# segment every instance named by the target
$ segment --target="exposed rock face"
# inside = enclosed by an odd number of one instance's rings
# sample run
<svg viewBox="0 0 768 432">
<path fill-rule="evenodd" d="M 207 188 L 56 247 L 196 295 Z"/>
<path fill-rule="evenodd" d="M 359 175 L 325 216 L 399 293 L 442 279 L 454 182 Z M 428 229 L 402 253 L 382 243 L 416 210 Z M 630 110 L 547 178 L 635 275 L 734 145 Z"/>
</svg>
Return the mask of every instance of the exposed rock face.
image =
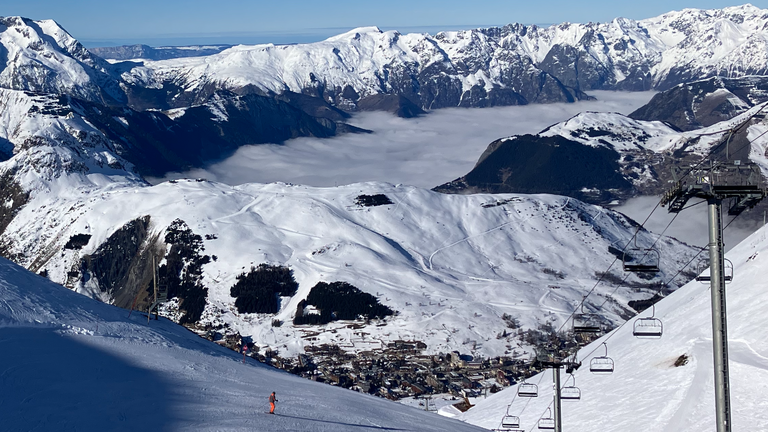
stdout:
<svg viewBox="0 0 768 432">
<path fill-rule="evenodd" d="M 768 159 L 752 143 L 765 130 L 763 104 L 749 108 L 754 101 L 765 98 L 761 79 L 743 79 L 750 86 L 740 87 L 735 80 L 728 83 L 732 91 L 714 84 L 715 80 L 695 83 L 689 86 L 680 86 L 658 95 L 646 106 L 632 114 L 636 117 L 646 116 L 660 118 L 670 116 L 672 122 L 637 120 L 615 113 L 582 113 L 564 122 L 553 125 L 536 135 L 515 136 L 498 140 L 490 144 L 471 172 L 453 181 L 439 186 L 433 190 L 449 193 L 556 193 L 603 205 L 620 203 L 629 198 L 640 195 L 658 195 L 666 191 L 673 180 L 673 170 L 683 170 L 706 159 L 753 161 L 768 174 Z M 691 129 L 704 123 L 712 126 L 683 133 L 680 128 Z M 713 123 L 715 119 L 729 120 L 725 123 Z"/>
<path fill-rule="evenodd" d="M 479 161 L 477 165 L 465 176 L 458 180 L 436 188 L 439 192 L 458 192 L 456 191 L 495 193 L 546 193 L 571 196 L 581 200 L 596 202 L 609 202 L 617 197 L 628 198 L 633 191 L 633 185 L 621 175 L 619 162 L 620 156 L 615 150 L 604 147 L 592 147 L 558 136 L 547 136 L 523 135 L 509 139 L 499 140 L 492 144 L 493 150 Z"/>
<path fill-rule="evenodd" d="M 363 111 L 386 111 L 394 114 L 399 117 L 408 118 L 416 117 L 426 112 L 407 98 L 403 96 L 389 95 L 381 95 L 372 95 L 358 101 L 357 108 Z"/>
<path fill-rule="evenodd" d="M 708 79 L 679 85 L 664 92 L 656 94 L 650 102 L 629 115 L 632 119 L 652 121 L 657 120 L 667 122 L 682 130 L 692 130 L 712 125 L 718 122 L 732 118 L 757 104 L 768 100 L 768 77 L 723 78 L 716 77 Z"/>
<path fill-rule="evenodd" d="M 149 237 L 148 232 L 150 216 L 144 216 L 128 223 L 113 233 L 93 254 L 84 256 L 81 262 L 81 277 L 84 284 L 95 283 L 100 291 L 112 298 L 117 306 L 128 308 L 132 306 L 133 301 L 142 291 L 152 279 L 152 242 Z M 142 304 L 145 296 L 141 296 Z"/>
</svg>

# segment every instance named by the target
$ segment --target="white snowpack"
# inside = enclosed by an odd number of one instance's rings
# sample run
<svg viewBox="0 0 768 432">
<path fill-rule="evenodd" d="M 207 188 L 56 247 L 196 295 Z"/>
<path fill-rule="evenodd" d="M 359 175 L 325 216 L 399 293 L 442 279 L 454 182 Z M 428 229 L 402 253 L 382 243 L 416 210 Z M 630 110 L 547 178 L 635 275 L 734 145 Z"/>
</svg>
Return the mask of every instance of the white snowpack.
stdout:
<svg viewBox="0 0 768 432">
<path fill-rule="evenodd" d="M 662 320 L 664 332 L 661 339 L 637 339 L 632 334 L 634 319 L 579 351 L 578 358 L 583 364 L 574 374 L 576 384 L 582 392 L 581 401 L 563 401 L 563 429 L 576 432 L 597 430 L 634 431 L 690 431 L 715 430 L 715 404 L 709 285 L 693 281 L 656 304 L 655 317 Z M 768 287 L 764 276 L 768 263 L 768 228 L 762 228 L 730 251 L 727 256 L 734 264 L 733 282 L 727 285 L 727 298 L 732 418 L 734 430 L 768 430 L 768 412 L 764 395 L 768 392 L 768 343 L 765 337 L 764 307 L 768 300 Z M 511 415 L 520 416 L 523 430 L 535 430 L 538 420 L 547 415 L 553 399 L 552 372 L 546 371 L 527 381 L 539 385 L 539 398 L 527 399 L 516 397 L 517 386 L 513 386 L 482 401 L 458 418 L 486 428 L 498 427 L 509 405 Z M 591 358 L 605 355 L 604 341 L 607 345 L 607 355 L 615 361 L 615 373 L 608 375 L 597 375 L 588 371 Z M 675 367 L 673 363 L 683 355 L 688 357 L 687 365 Z M 571 380 L 563 373 L 561 385 L 574 385 Z M 639 315 L 646 318 L 652 315 L 649 310 Z"/>
<path fill-rule="evenodd" d="M 349 432 L 370 429 L 413 431 L 478 431 L 483 429 L 383 399 L 313 382 L 258 363 L 210 342 L 165 319 L 148 322 L 145 315 L 104 304 L 67 290 L 4 259 L 0 260 L 0 368 L 4 371 L 3 390 L 0 394 L 0 411 L 5 431 L 46 430 L 86 430 L 133 431 L 146 429 L 184 431 L 273 431 Z M 278 399 L 276 415 L 267 415 L 269 394 L 274 391 Z"/>
</svg>

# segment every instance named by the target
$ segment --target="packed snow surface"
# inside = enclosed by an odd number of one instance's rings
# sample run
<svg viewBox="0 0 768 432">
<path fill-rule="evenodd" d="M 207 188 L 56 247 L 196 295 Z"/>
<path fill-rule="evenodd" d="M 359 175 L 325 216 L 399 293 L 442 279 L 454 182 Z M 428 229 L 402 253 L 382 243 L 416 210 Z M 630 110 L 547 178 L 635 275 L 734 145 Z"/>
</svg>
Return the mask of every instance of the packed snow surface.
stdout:
<svg viewBox="0 0 768 432">
<path fill-rule="evenodd" d="M 582 392 L 581 401 L 563 401 L 563 426 L 568 431 L 698 431 L 715 429 L 715 400 L 709 284 L 693 281 L 656 304 L 655 317 L 662 320 L 664 333 L 660 339 L 637 339 L 632 335 L 634 320 L 629 320 L 626 324 L 584 348 L 578 354 L 578 359 L 584 363 L 574 374 L 575 382 Z M 733 281 L 727 285 L 727 300 L 731 395 L 733 430 L 768 431 L 768 343 L 766 339 L 765 306 L 768 302 L 768 282 L 764 276 L 768 264 L 768 228 L 762 228 L 737 246 L 726 257 L 734 263 Z M 549 417 L 553 394 L 551 370 L 528 379 L 529 383 L 539 384 L 539 397 L 528 399 L 516 397 L 517 385 L 481 401 L 459 419 L 487 428 L 498 427 L 509 405 L 511 415 L 520 416 L 523 430 L 535 430 L 539 418 Z M 607 344 L 607 355 L 615 361 L 615 372 L 609 375 L 589 373 L 589 364 L 592 359 L 606 354 L 603 342 Z M 574 381 L 563 373 L 561 386 L 572 386 Z M 674 366 L 681 356 L 687 356 L 687 364 Z M 651 310 L 646 310 L 640 317 L 651 317 Z"/>
<path fill-rule="evenodd" d="M 61 287 L 0 257 L 0 366 L 3 390 L 0 394 L 0 414 L 3 431 L 18 432 L 35 430 L 58 431 L 135 431 L 139 430 L 188 431 L 355 431 L 480 431 L 476 427 L 382 399 L 314 382 L 279 371 L 248 359 L 244 365 L 241 357 L 164 319 L 148 322 L 145 316 L 100 303 Z M 277 415 L 267 415 L 267 398 L 273 390 L 277 396 Z"/>
</svg>

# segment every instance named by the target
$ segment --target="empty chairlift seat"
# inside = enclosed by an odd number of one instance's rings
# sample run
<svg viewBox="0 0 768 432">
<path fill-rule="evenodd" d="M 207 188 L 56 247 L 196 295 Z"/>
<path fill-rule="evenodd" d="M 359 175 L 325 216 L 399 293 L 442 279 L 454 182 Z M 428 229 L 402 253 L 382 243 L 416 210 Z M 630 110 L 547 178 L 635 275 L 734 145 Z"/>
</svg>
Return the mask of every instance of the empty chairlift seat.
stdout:
<svg viewBox="0 0 768 432">
<path fill-rule="evenodd" d="M 502 420 L 502 428 L 509 429 L 520 429 L 520 418 L 517 416 L 511 415 L 509 412 L 511 405 L 508 405 L 506 411 L 505 415 Z"/>
<path fill-rule="evenodd" d="M 573 332 L 577 334 L 593 334 L 602 333 L 603 329 L 598 315 L 589 313 L 582 313 L 578 314 L 575 314 L 573 320 Z"/>
<path fill-rule="evenodd" d="M 524 382 L 519 385 L 518 390 L 518 397 L 538 397 L 538 385 Z"/>
<path fill-rule="evenodd" d="M 561 400 L 580 400 L 581 396 L 581 392 L 579 388 L 575 384 L 575 378 L 572 373 L 570 376 L 571 380 L 572 378 L 573 384 L 569 386 L 566 380 L 566 385 L 561 389 L 560 396 Z"/>
<path fill-rule="evenodd" d="M 633 330 L 633 335 L 639 338 L 644 338 L 657 339 L 661 337 L 663 332 L 663 325 L 660 319 L 650 317 L 645 318 L 639 318 L 635 320 Z"/>
<path fill-rule="evenodd" d="M 550 408 L 547 409 L 547 414 L 539 420 L 537 425 L 539 430 L 555 430 L 555 419 L 552 417 Z"/>
<path fill-rule="evenodd" d="M 633 327 L 633 335 L 639 338 L 647 338 L 656 339 L 661 337 L 663 332 L 663 324 L 661 320 L 655 317 L 655 303 L 652 306 L 652 313 L 650 317 L 639 318 L 635 320 Z"/>
<path fill-rule="evenodd" d="M 656 249 L 650 248 L 633 248 L 625 250 L 623 257 L 623 269 L 629 272 L 652 273 L 659 272 L 660 253 Z"/>
<path fill-rule="evenodd" d="M 515 416 L 507 415 L 503 418 L 502 423 L 502 427 L 508 429 L 518 429 L 520 426 L 520 421 L 519 417 Z"/>
<path fill-rule="evenodd" d="M 590 362 L 590 372 L 598 374 L 609 374 L 613 373 L 614 369 L 614 361 L 607 354 L 607 346 L 604 342 L 603 344 L 605 347 L 605 355 L 592 358 Z"/>
<path fill-rule="evenodd" d="M 525 432 L 520 429 L 520 417 L 512 415 L 509 412 L 511 405 L 508 405 L 506 412 L 501 422 L 501 427 L 492 430 L 499 432 Z"/>
<path fill-rule="evenodd" d="M 711 283 L 710 266 L 708 260 L 702 260 L 697 267 L 697 275 L 696 280 L 700 282 L 707 283 Z M 727 283 L 731 282 L 733 278 L 733 264 L 729 259 L 725 259 L 724 263 L 723 274 L 724 281 Z"/>
</svg>

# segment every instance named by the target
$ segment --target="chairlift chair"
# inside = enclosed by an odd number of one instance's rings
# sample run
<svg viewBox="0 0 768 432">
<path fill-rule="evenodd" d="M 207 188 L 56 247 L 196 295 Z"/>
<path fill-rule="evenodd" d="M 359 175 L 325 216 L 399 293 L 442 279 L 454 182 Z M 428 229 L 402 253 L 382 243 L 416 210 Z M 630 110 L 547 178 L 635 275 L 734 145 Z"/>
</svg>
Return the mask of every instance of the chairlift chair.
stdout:
<svg viewBox="0 0 768 432">
<path fill-rule="evenodd" d="M 505 415 L 502 420 L 502 428 L 509 429 L 520 429 L 520 418 L 517 416 L 510 415 L 509 410 L 512 405 L 508 405 Z"/>
<path fill-rule="evenodd" d="M 744 163 L 740 160 L 735 160 L 731 163 L 722 164 L 712 168 L 711 174 L 712 182 L 712 192 L 716 194 L 726 195 L 735 194 L 741 194 L 759 191 L 761 186 L 761 176 L 759 167 L 755 164 L 751 163 Z"/>
<path fill-rule="evenodd" d="M 660 259 L 660 253 L 655 248 L 633 248 L 625 250 L 622 258 L 624 271 L 644 273 L 655 273 L 660 271 L 659 265 Z"/>
<path fill-rule="evenodd" d="M 711 282 L 711 274 L 709 270 L 710 266 L 708 260 L 703 260 L 698 263 L 697 270 L 698 275 L 695 279 L 700 282 L 708 283 Z M 733 278 L 733 263 L 729 260 L 725 258 L 724 263 L 723 273 L 724 281 L 727 283 L 731 282 Z"/>
<path fill-rule="evenodd" d="M 607 343 L 602 343 L 605 347 L 605 355 L 592 358 L 590 362 L 590 372 L 598 374 L 609 374 L 613 373 L 614 369 L 614 361 L 607 354 Z"/>
<path fill-rule="evenodd" d="M 584 305 L 582 301 L 581 314 L 575 314 L 573 318 L 573 332 L 576 334 L 581 334 L 590 333 L 588 334 L 602 333 L 603 330 L 600 322 L 600 318 L 597 314 L 589 313 L 585 313 L 583 309 Z"/>
<path fill-rule="evenodd" d="M 635 320 L 633 327 L 633 335 L 638 338 L 657 339 L 661 337 L 663 333 L 663 324 L 661 320 L 655 317 L 655 305 L 652 305 L 652 313 L 651 317 L 639 318 Z"/>
<path fill-rule="evenodd" d="M 536 384 L 528 383 L 524 381 L 524 382 L 519 385 L 518 390 L 518 397 L 538 397 L 538 387 Z"/>
<path fill-rule="evenodd" d="M 538 422 L 538 430 L 555 430 L 555 419 L 552 417 L 550 408 L 547 408 L 547 417 L 542 417 Z"/>
<path fill-rule="evenodd" d="M 581 392 L 579 388 L 575 386 L 575 377 L 570 373 L 570 377 L 573 381 L 573 385 L 569 386 L 567 385 L 561 388 L 560 395 L 560 400 L 580 400 L 581 396 Z"/>
</svg>

